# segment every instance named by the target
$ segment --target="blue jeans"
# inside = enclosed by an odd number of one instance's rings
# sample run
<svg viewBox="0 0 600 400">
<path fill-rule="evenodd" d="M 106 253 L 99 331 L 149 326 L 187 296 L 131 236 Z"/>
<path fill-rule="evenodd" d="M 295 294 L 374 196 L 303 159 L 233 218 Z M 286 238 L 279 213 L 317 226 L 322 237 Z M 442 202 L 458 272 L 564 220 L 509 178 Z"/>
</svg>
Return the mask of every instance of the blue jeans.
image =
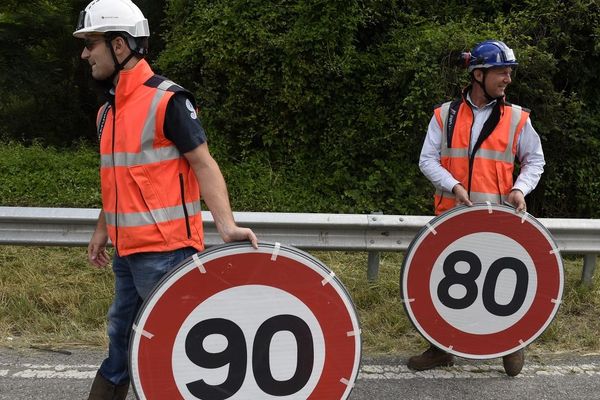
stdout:
<svg viewBox="0 0 600 400">
<path fill-rule="evenodd" d="M 193 248 L 190 247 L 167 252 L 155 252 L 139 253 L 121 257 L 116 254 L 113 259 L 113 268 L 115 279 L 115 294 L 113 303 L 108 311 L 108 325 L 109 347 L 108 357 L 102 363 L 99 370 L 100 374 L 106 379 L 117 385 L 129 382 L 128 363 L 128 354 L 130 334 L 139 309 L 143 302 L 149 295 L 160 279 L 168 272 L 173 269 L 184 260 L 198 252 Z"/>
</svg>

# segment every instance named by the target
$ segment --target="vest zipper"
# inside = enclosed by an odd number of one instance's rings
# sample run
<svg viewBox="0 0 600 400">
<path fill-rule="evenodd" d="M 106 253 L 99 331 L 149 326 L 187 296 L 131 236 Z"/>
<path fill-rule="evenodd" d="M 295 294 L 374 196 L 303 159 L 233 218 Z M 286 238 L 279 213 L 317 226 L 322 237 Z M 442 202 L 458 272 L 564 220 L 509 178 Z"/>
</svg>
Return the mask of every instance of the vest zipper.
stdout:
<svg viewBox="0 0 600 400">
<path fill-rule="evenodd" d="M 184 182 L 183 175 L 179 172 L 179 177 L 180 187 L 182 206 L 185 218 L 186 227 L 187 235 L 188 239 L 191 239 L 191 230 L 189 220 L 188 212 L 186 207 L 185 198 Z"/>
</svg>

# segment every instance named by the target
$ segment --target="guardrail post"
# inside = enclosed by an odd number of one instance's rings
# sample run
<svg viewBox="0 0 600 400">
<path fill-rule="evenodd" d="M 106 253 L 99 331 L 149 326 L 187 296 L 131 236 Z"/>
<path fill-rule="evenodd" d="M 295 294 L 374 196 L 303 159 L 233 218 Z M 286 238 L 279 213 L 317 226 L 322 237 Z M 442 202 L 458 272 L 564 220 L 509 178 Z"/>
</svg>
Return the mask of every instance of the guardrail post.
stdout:
<svg viewBox="0 0 600 400">
<path fill-rule="evenodd" d="M 380 260 L 380 252 L 372 251 L 368 253 L 368 263 L 367 278 L 369 282 L 373 282 L 377 281 L 378 277 L 379 266 Z"/>
<path fill-rule="evenodd" d="M 591 285 L 596 266 L 597 254 L 585 254 L 584 257 L 584 262 L 582 274 L 582 278 L 581 282 L 585 285 Z"/>
<path fill-rule="evenodd" d="M 380 252 L 376 251 L 368 251 L 368 261 L 367 276 L 368 282 L 374 282 L 378 280 L 378 276 L 380 260 Z M 377 219 L 376 215 L 383 215 L 383 211 L 372 212 L 369 216 L 370 220 L 372 218 L 375 222 Z"/>
</svg>

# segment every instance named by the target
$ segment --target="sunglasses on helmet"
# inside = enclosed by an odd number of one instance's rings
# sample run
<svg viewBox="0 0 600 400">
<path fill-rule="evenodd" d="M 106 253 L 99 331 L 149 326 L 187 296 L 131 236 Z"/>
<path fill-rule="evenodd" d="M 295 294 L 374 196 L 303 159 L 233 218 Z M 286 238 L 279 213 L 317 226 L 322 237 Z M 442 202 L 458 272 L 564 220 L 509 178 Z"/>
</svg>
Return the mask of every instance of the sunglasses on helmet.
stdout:
<svg viewBox="0 0 600 400">
<path fill-rule="evenodd" d="M 85 26 L 85 19 L 87 12 L 84 10 L 79 13 L 79 14 L 77 22 L 76 29 L 77 30 L 83 29 Z"/>
</svg>

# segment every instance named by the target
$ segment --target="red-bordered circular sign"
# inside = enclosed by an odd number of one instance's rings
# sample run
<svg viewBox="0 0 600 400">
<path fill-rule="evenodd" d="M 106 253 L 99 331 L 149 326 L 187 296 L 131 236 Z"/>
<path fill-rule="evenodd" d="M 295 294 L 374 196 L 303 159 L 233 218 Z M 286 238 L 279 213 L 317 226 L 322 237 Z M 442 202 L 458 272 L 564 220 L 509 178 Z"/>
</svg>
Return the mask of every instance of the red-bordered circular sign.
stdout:
<svg viewBox="0 0 600 400">
<path fill-rule="evenodd" d="M 524 347 L 541 335 L 554 317 L 561 301 L 563 289 L 563 268 L 561 256 L 552 237 L 545 227 L 529 214 L 517 214 L 513 208 L 501 205 L 477 204 L 471 207 L 457 207 L 431 220 L 413 240 L 404 259 L 401 276 L 401 288 L 403 304 L 410 319 L 420 333 L 432 344 L 450 353 L 467 358 L 484 359 L 498 357 L 512 353 Z"/>
<path fill-rule="evenodd" d="M 326 266 L 308 254 L 287 246 L 261 243 L 257 250 L 245 243 L 236 243 L 209 249 L 185 261 L 161 281 L 143 305 L 136 319 L 130 345 L 130 372 L 133 388 L 140 399 L 326 399 L 344 399 L 348 397 L 358 372 L 361 353 L 360 330 L 357 316 L 350 297 L 341 283 Z"/>
</svg>

